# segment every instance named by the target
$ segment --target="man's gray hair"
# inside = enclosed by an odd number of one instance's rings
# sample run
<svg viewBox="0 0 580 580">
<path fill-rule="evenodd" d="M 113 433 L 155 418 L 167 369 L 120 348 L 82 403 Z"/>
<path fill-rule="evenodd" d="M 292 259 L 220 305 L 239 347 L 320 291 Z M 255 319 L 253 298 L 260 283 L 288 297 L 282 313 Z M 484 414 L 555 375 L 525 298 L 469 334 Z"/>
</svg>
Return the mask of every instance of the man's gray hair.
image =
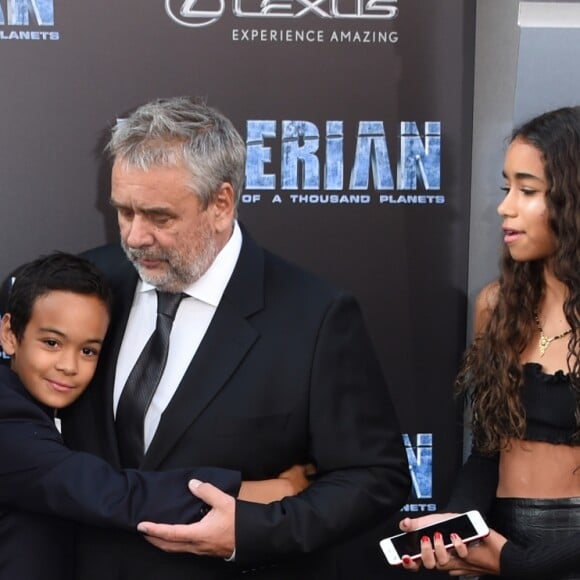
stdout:
<svg viewBox="0 0 580 580">
<path fill-rule="evenodd" d="M 146 170 L 153 166 L 174 166 L 183 161 L 191 173 L 191 188 L 199 197 L 203 208 L 207 207 L 222 184 L 226 181 L 233 186 L 236 207 L 242 191 L 244 181 L 246 152 L 245 143 L 231 121 L 216 110 L 208 106 L 200 98 L 177 97 L 166 99 L 159 99 L 143 105 L 130 114 L 128 118 L 119 120 L 113 130 L 107 149 L 113 159 Z"/>
</svg>

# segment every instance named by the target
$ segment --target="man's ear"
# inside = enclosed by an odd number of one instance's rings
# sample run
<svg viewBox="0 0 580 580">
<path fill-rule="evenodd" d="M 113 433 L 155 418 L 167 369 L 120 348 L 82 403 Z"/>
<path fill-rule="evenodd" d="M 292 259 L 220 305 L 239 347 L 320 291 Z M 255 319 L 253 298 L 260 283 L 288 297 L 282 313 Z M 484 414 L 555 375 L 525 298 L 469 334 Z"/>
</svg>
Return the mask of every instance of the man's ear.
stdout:
<svg viewBox="0 0 580 580">
<path fill-rule="evenodd" d="M 16 349 L 17 341 L 16 337 L 12 331 L 11 326 L 11 316 L 9 313 L 5 313 L 1 320 L 0 329 L 0 341 L 3 350 L 7 355 L 12 356 L 15 354 Z"/>
<path fill-rule="evenodd" d="M 228 182 L 223 182 L 211 202 L 211 208 L 213 213 L 215 227 L 218 233 L 231 230 L 232 225 L 235 215 L 235 194 L 232 185 Z"/>
</svg>

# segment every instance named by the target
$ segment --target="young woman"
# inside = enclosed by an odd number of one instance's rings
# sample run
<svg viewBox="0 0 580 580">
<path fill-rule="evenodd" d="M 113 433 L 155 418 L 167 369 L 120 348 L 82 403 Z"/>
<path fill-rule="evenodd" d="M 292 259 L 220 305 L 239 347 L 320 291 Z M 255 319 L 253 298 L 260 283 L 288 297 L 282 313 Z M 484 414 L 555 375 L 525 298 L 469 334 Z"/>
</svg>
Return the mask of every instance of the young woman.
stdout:
<svg viewBox="0 0 580 580">
<path fill-rule="evenodd" d="M 558 109 L 535 118 L 514 130 L 504 163 L 505 197 L 498 207 L 505 243 L 499 280 L 484 288 L 477 299 L 475 311 L 475 340 L 468 350 L 456 383 L 459 391 L 468 395 L 472 405 L 473 453 L 461 471 L 448 508 L 453 512 L 476 508 L 483 512 L 494 530 L 479 546 L 466 547 L 457 536 L 453 537 L 455 550 L 445 551 L 440 535 L 422 539 L 422 564 L 427 568 L 449 571 L 451 575 L 484 574 L 508 578 L 545 579 L 580 578 L 580 314 L 580 107 Z M 425 518 L 401 521 L 401 529 L 407 530 L 431 523 Z M 421 565 L 405 557 L 403 567 L 416 571 Z"/>
</svg>

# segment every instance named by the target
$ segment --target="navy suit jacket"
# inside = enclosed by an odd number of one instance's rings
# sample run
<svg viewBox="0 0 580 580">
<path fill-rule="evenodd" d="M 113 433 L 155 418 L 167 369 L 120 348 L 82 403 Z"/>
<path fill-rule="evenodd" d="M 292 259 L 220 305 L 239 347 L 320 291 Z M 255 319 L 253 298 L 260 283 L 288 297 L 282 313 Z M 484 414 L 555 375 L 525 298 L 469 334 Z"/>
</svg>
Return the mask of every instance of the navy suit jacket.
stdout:
<svg viewBox="0 0 580 580">
<path fill-rule="evenodd" d="M 294 464 L 315 463 L 318 474 L 310 487 L 300 495 L 267 505 L 236 502 L 236 564 L 188 554 L 169 554 L 138 542 L 128 534 L 107 535 L 85 528 L 79 549 L 79 580 L 99 580 L 103 578 L 195 580 L 230 578 L 251 571 L 265 578 L 314 578 L 328 580 L 336 577 L 336 564 L 324 549 L 363 532 L 397 511 L 406 500 L 410 484 L 406 456 L 390 396 L 355 299 L 257 246 L 245 232 L 238 262 L 206 334 L 164 414 L 141 467 L 162 470 L 189 465 L 212 465 L 241 471 L 243 480 L 270 478 Z M 120 466 L 114 427 L 112 394 L 116 360 L 138 279 L 136 272 L 118 245 L 109 245 L 85 254 L 111 279 L 116 301 L 112 327 L 101 356 L 94 383 L 81 402 L 75 405 L 64 428 L 65 439 L 78 448 L 97 453 L 115 465 Z"/>
<path fill-rule="evenodd" d="M 97 526 L 115 526 L 134 536 L 138 542 L 146 543 L 136 532 L 137 522 L 144 520 L 179 522 L 198 521 L 202 504 L 187 490 L 187 481 L 193 477 L 212 480 L 224 490 L 237 495 L 240 482 L 239 473 L 216 469 L 186 469 L 164 472 L 117 471 L 102 459 L 86 453 L 70 451 L 64 444 L 51 415 L 51 410 L 42 406 L 27 393 L 16 375 L 8 367 L 0 366 L 0 580 L 77 580 L 74 571 L 74 528 L 71 520 Z"/>
</svg>

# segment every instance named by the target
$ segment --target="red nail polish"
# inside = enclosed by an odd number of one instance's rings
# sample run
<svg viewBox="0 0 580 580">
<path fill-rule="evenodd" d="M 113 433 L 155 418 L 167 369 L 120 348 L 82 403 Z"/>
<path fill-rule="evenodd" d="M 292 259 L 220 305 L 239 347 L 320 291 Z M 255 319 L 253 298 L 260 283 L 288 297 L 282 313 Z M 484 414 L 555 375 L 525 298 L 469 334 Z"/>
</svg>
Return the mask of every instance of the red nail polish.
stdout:
<svg viewBox="0 0 580 580">
<path fill-rule="evenodd" d="M 411 559 L 408 555 L 406 555 L 402 557 L 402 560 L 404 564 L 410 564 L 412 560 Z"/>
<path fill-rule="evenodd" d="M 455 533 L 451 533 L 450 536 L 451 540 L 455 541 L 460 539 L 458 535 Z"/>
<path fill-rule="evenodd" d="M 426 543 L 430 542 L 430 538 L 427 536 L 422 536 L 421 541 L 422 543 Z"/>
<path fill-rule="evenodd" d="M 435 532 L 434 535 L 434 540 L 441 541 L 442 541 L 443 538 L 441 533 L 439 532 Z"/>
</svg>

